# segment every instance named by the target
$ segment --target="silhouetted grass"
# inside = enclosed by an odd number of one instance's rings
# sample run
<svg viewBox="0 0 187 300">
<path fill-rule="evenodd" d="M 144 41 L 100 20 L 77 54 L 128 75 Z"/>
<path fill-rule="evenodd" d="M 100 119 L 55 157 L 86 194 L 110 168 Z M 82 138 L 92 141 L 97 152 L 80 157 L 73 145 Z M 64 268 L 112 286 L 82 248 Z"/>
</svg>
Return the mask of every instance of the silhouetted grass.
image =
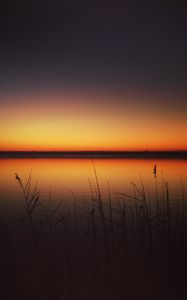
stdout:
<svg viewBox="0 0 187 300">
<path fill-rule="evenodd" d="M 72 201 L 61 200 L 58 204 L 49 196 L 48 202 L 40 199 L 38 184 L 34 185 L 30 174 L 25 185 L 17 173 L 16 177 L 22 194 L 23 203 L 25 207 L 25 217 L 21 224 L 18 219 L 15 229 L 13 224 L 1 224 L 1 274 L 3 287 L 1 299 L 22 299 L 33 300 L 41 299 L 45 300 L 62 299 L 170 299 L 177 299 L 185 290 L 187 231 L 186 212 L 184 188 L 181 181 L 181 198 L 175 201 L 170 194 L 169 185 L 162 177 L 162 186 L 158 187 L 158 179 L 155 177 L 155 190 L 152 195 L 146 188 L 140 177 L 140 184 L 132 183 L 132 194 L 120 193 L 112 194 L 108 183 L 108 197 L 102 195 L 96 169 L 93 162 L 94 176 L 94 182 L 89 181 L 91 197 L 82 198 L 72 192 Z"/>
</svg>

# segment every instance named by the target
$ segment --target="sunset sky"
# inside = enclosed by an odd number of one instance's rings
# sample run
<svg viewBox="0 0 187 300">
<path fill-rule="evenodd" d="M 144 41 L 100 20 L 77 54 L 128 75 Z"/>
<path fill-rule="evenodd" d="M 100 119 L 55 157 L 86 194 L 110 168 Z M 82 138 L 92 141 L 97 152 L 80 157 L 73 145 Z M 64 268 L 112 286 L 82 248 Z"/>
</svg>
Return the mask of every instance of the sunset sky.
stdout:
<svg viewBox="0 0 187 300">
<path fill-rule="evenodd" d="M 42 1 L 7 1 L 8 5 L 2 8 L 0 64 L 0 150 L 135 150 L 187 150 L 187 103 L 186 98 L 187 94 L 186 25 L 186 10 L 182 1 L 127 1 L 123 3 L 116 1 Z"/>
</svg>

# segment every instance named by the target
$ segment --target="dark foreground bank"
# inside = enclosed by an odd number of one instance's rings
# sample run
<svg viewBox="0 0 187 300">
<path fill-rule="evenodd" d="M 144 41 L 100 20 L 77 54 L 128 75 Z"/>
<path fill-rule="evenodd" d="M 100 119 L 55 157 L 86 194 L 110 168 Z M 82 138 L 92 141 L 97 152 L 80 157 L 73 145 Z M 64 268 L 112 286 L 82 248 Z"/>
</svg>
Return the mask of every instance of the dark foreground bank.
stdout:
<svg viewBox="0 0 187 300">
<path fill-rule="evenodd" d="M 178 201 L 174 202 L 169 190 L 167 183 L 163 183 L 161 191 L 156 190 L 152 201 L 142 182 L 134 187 L 132 195 L 120 194 L 111 195 L 110 190 L 107 198 L 103 199 L 100 192 L 100 186 L 95 172 L 95 183 L 90 185 L 92 196 L 84 199 L 74 195 L 72 202 L 64 200 L 55 205 L 50 200 L 43 203 L 40 199 L 37 186 L 33 186 L 31 176 L 24 185 L 18 174 L 16 174 L 16 179 L 20 189 L 20 197 L 23 202 L 23 211 L 13 219 L 1 222 L 0 227 L 0 272 L 1 280 L 0 299 L 49 300 L 65 299 L 70 300 L 93 300 L 116 299 L 139 300 L 184 299 L 187 294 L 186 282 L 187 270 L 187 221 L 185 196 L 182 189 Z"/>
</svg>

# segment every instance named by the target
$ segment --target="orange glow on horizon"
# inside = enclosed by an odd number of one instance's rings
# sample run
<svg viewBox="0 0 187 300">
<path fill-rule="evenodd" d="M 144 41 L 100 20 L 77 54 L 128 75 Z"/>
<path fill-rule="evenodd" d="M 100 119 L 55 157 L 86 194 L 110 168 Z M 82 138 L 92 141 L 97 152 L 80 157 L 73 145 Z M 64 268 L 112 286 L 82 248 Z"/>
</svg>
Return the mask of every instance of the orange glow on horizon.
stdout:
<svg viewBox="0 0 187 300">
<path fill-rule="evenodd" d="M 121 151 L 130 150 L 187 150 L 187 145 L 186 133 L 187 131 L 187 122 L 185 110 L 177 108 L 171 111 L 161 102 L 153 102 L 154 104 L 148 102 L 149 99 L 137 100 L 137 95 L 114 95 L 100 96 L 92 94 L 54 93 L 44 94 L 35 94 L 19 95 L 6 98 L 1 106 L 0 115 L 0 124 L 1 128 L 0 141 L 0 150 L 21 151 L 45 151 L 102 150 L 123 150 Z"/>
</svg>

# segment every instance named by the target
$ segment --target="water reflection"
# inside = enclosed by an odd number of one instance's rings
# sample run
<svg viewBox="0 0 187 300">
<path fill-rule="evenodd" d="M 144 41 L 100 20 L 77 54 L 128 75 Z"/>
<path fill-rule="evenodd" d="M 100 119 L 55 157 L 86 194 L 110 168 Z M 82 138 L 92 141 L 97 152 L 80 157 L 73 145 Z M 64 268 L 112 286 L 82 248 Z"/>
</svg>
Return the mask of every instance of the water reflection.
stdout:
<svg viewBox="0 0 187 300">
<path fill-rule="evenodd" d="M 179 299 L 179 293 L 183 294 L 183 283 L 186 276 L 187 265 L 186 256 L 187 242 L 186 237 L 187 229 L 185 197 L 187 182 L 187 162 L 178 160 L 158 160 L 98 159 L 93 162 L 88 159 L 14 159 L 10 160 L 1 160 L 0 179 L 1 207 L 0 234 L 1 245 L 0 249 L 1 281 L 7 296 L 1 299 L 24 299 L 30 290 L 29 298 L 38 300 L 65 299 L 153 299 L 153 290 L 156 299 Z M 16 215 L 15 209 L 25 204 L 24 214 Z M 97 197 L 92 197 L 88 180 L 97 193 Z M 28 177 L 32 169 L 32 186 L 30 189 Z M 58 199 L 66 198 L 61 207 L 57 205 Z M 7 213 L 11 213 L 16 218 L 10 218 L 7 223 Z M 182 194 L 181 178 L 183 178 L 184 193 Z M 35 180 L 38 180 L 39 186 L 35 189 Z M 41 199 L 37 198 L 39 188 Z M 132 193 L 131 197 L 126 196 L 127 192 Z M 42 200 L 51 200 L 43 204 Z M 143 186 L 137 185 L 142 180 Z M 133 187 L 137 195 L 133 195 Z M 102 201 L 101 201 L 99 191 L 101 191 Z M 30 197 L 27 198 L 27 191 Z M 94 165 L 96 171 L 94 175 Z"/>
<path fill-rule="evenodd" d="M 0 185 L 1 207 L 12 208 L 16 205 L 20 197 L 20 193 L 19 188 L 16 182 L 14 174 L 17 173 L 25 183 L 27 179 L 30 171 L 32 171 L 33 182 L 38 181 L 39 189 L 42 199 L 48 198 L 50 192 L 54 201 L 64 197 L 68 199 L 72 197 L 72 191 L 77 195 L 85 197 L 89 196 L 91 192 L 89 182 L 90 180 L 94 187 L 95 181 L 92 159 L 0 159 L 1 166 L 0 171 Z M 108 182 L 110 186 L 111 193 L 120 192 L 132 193 L 132 183 L 138 183 L 141 177 L 144 183 L 145 187 L 152 191 L 155 187 L 155 180 L 157 180 L 157 186 L 161 185 L 163 180 L 168 181 L 171 193 L 179 191 L 181 179 L 182 178 L 185 191 L 187 186 L 187 160 L 163 160 L 123 159 L 95 159 L 94 161 L 101 191 L 104 198 L 108 195 Z"/>
</svg>

